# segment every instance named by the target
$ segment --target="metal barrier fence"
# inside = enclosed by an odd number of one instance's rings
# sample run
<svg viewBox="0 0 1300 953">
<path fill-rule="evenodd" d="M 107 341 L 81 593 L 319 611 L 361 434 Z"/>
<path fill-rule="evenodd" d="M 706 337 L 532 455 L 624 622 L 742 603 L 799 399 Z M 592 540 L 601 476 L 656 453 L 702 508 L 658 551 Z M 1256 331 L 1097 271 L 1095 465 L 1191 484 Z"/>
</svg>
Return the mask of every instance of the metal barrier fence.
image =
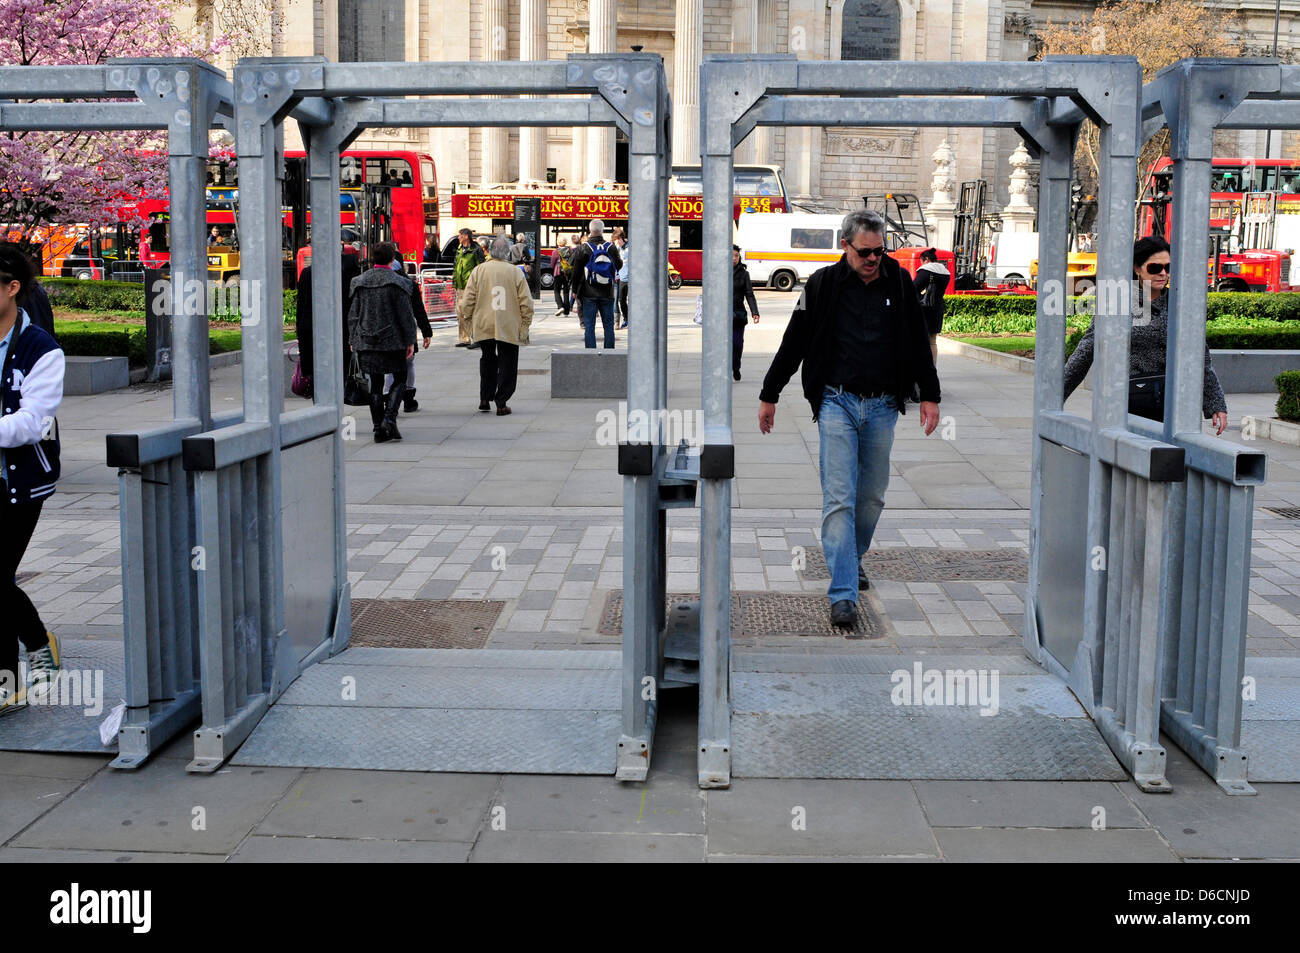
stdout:
<svg viewBox="0 0 1300 953">
<path fill-rule="evenodd" d="M 481 63 L 331 64 L 320 58 L 241 59 L 235 70 L 237 148 L 242 208 L 242 276 L 254 291 L 240 304 L 244 310 L 243 423 L 187 437 L 184 466 L 194 474 L 198 510 L 197 542 L 207 561 L 198 574 L 203 703 L 191 771 L 213 771 L 231 754 L 288 684 L 312 662 L 345 648 L 351 633 L 343 496 L 342 344 L 332 322 L 318 321 L 314 329 L 314 409 L 282 414 L 280 231 L 283 119 L 293 113 L 307 146 L 314 245 L 339 248 L 339 153 L 366 127 L 618 125 L 628 136 L 637 176 L 630 187 L 630 213 L 643 231 L 647 262 L 664 262 L 667 248 L 667 92 L 660 58 L 643 55 L 574 56 L 564 63 L 522 63 L 508 69 Z M 651 549 L 625 561 L 624 732 L 618 751 L 618 776 L 645 778 L 650 758 L 656 700 L 644 684 L 662 676 L 663 572 L 646 574 L 643 566 L 664 562 L 659 487 L 664 468 L 663 437 L 647 428 L 628 437 L 649 450 L 650 469 L 626 473 L 626 545 Z M 660 420 L 666 403 L 666 295 L 661 269 L 651 266 L 631 279 L 644 319 L 631 333 L 628 409 L 642 409 L 646 420 Z M 315 314 L 340 313 L 341 297 L 338 256 L 317 255 L 313 291 Z M 293 523 L 322 535 L 316 547 L 290 556 L 300 537 L 284 528 Z M 510 95 L 563 94 L 557 100 L 480 98 Z M 300 604 L 286 623 L 286 601 L 296 591 Z M 320 486 L 293 496 L 295 486 L 315 480 Z M 447 93 L 457 99 L 408 98 Z"/>
<path fill-rule="evenodd" d="M 205 295 L 187 296 L 187 281 L 206 279 L 205 178 L 209 130 L 232 115 L 233 89 L 222 71 L 196 59 L 111 60 L 100 66 L 0 67 L 0 98 L 36 101 L 0 104 L 0 129 L 70 131 L 159 130 L 167 133 L 171 212 L 171 264 L 173 344 L 173 424 L 157 429 L 108 436 L 108 464 L 120 469 L 120 505 L 127 711 L 118 735 L 119 753 L 113 767 L 135 768 L 197 715 L 199 706 L 193 575 L 190 568 L 194 534 L 187 481 L 180 464 L 181 438 L 211 426 L 208 375 L 208 326 Z M 48 102 L 56 100 L 126 99 L 119 102 Z"/>
<path fill-rule="evenodd" d="M 1039 63 L 822 63 L 778 57 L 716 56 L 707 57 L 701 69 L 701 135 L 706 219 L 704 225 L 704 403 L 706 444 L 732 445 L 729 362 L 731 225 L 728 214 L 734 148 L 756 125 L 1003 126 L 1014 128 L 1042 164 L 1039 195 L 1040 288 L 1065 288 L 1069 190 L 1074 144 L 1085 117 L 1101 128 L 1100 280 L 1120 289 L 1098 299 L 1096 319 L 1097 358 L 1092 422 L 1061 413 L 1066 314 L 1039 295 L 1030 577 L 1026 651 L 1071 681 L 1120 761 L 1151 791 L 1163 786 L 1163 751 L 1157 742 L 1158 629 L 1148 625 L 1160 607 L 1159 569 L 1165 560 L 1164 536 L 1144 533 L 1167 522 L 1167 480 L 1181 478 L 1181 450 L 1124 432 L 1128 371 L 1130 228 L 1134 201 L 1141 73 L 1133 58 L 1051 58 Z M 702 787 L 726 786 L 730 779 L 730 476 L 702 472 L 702 513 L 699 780 Z M 1063 549 L 1062 563 L 1078 571 L 1094 548 L 1123 553 L 1133 573 L 1119 574 L 1102 567 L 1078 580 L 1085 598 L 1071 618 L 1036 620 L 1043 553 Z M 1087 465 L 1085 546 L 1066 529 L 1043 531 L 1047 491 L 1042 471 L 1052 447 L 1066 448 Z M 1079 637 L 1056 639 L 1066 627 Z M 1047 646 L 1064 644 L 1055 658 Z M 1055 629 L 1045 643 L 1043 625 Z"/>
<path fill-rule="evenodd" d="M 1254 487 L 1265 482 L 1266 454 L 1201 434 L 1209 212 L 1214 131 L 1218 129 L 1300 128 L 1300 69 L 1270 60 L 1186 59 L 1165 69 L 1143 90 L 1144 137 L 1169 126 L 1173 164 L 1172 262 L 1165 416 L 1163 426 L 1134 418 L 1130 425 L 1185 449 L 1188 479 L 1174 496 L 1170 563 L 1163 581 L 1166 607 L 1162 637 L 1161 726 L 1229 794 L 1254 794 L 1248 780 L 1248 752 L 1241 748 L 1241 737 Z"/>
</svg>

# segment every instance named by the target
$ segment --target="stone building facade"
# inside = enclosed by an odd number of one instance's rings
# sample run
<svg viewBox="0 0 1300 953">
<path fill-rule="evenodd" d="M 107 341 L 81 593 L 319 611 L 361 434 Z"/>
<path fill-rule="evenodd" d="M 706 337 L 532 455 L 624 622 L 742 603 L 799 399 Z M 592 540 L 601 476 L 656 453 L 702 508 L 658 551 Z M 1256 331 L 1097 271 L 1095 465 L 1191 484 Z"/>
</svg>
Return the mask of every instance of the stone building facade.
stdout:
<svg viewBox="0 0 1300 953">
<path fill-rule="evenodd" d="M 573 52 L 625 51 L 637 47 L 663 56 L 674 101 L 674 162 L 698 162 L 698 105 L 695 79 L 701 57 L 714 52 L 789 52 L 806 59 L 860 59 L 867 71 L 871 60 L 1022 61 L 1035 56 L 1035 32 L 1048 22 L 1077 19 L 1096 4 L 1066 0 L 585 0 L 274 0 L 283 21 L 273 44 L 276 55 L 313 55 L 364 61 L 515 61 L 564 57 Z M 932 155 L 945 140 L 955 156 L 954 180 L 985 179 L 994 210 L 1007 204 L 1016 138 L 1009 130 L 868 128 L 758 130 L 737 150 L 737 161 L 779 164 L 792 201 L 851 208 L 864 193 L 891 190 L 916 193 L 927 203 L 931 198 Z M 376 130 L 362 144 L 423 148 L 435 158 L 444 195 L 456 184 L 542 179 L 550 167 L 571 186 L 621 178 L 620 147 L 614 131 L 555 128 L 543 130 Z M 1239 1 L 1249 44 L 1258 50 L 1272 45 L 1273 4 L 1267 0 Z M 1243 155 L 1264 155 L 1265 133 L 1246 132 L 1227 136 L 1220 148 Z M 1280 48 L 1286 56 L 1300 22 L 1300 0 L 1283 2 Z M 1274 155 L 1286 146 L 1274 135 Z"/>
</svg>

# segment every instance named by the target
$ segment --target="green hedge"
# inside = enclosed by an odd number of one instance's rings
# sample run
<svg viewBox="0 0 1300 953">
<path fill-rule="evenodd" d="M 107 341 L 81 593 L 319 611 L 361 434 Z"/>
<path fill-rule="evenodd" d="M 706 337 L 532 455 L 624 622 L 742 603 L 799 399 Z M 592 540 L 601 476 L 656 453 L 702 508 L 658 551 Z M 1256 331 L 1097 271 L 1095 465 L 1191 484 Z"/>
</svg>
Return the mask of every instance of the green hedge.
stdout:
<svg viewBox="0 0 1300 953">
<path fill-rule="evenodd" d="M 1031 295 L 969 295 L 956 294 L 945 297 L 944 329 L 955 334 L 972 333 L 1023 333 L 1033 331 L 1036 312 L 1036 297 Z M 1216 293 L 1207 294 L 1207 321 L 1214 322 L 1232 318 L 1276 322 L 1300 321 L 1300 293 L 1271 294 L 1267 293 Z M 1073 316 L 1077 309 L 1080 315 L 1088 311 L 1089 297 L 1071 299 L 1069 314 Z"/>
<path fill-rule="evenodd" d="M 1300 371 L 1287 371 L 1278 375 L 1275 379 L 1279 394 L 1276 406 L 1276 412 L 1279 418 L 1300 423 Z"/>
<path fill-rule="evenodd" d="M 65 310 L 95 312 L 130 312 L 143 313 L 146 309 L 145 287 L 140 283 L 82 280 L 67 278 L 46 278 L 42 280 L 54 308 Z M 214 301 L 214 311 L 209 319 L 219 321 L 239 321 L 239 288 L 220 289 Z M 296 323 L 297 291 L 292 289 L 284 291 L 284 318 L 286 323 Z"/>
<path fill-rule="evenodd" d="M 126 356 L 133 367 L 146 364 L 146 329 L 142 326 L 130 326 L 107 323 L 68 321 L 56 321 L 55 331 L 58 342 L 67 356 Z M 214 329 L 210 336 L 210 353 L 215 354 L 239 350 L 241 345 L 241 331 L 237 329 Z M 293 332 L 286 332 L 285 340 L 293 340 Z"/>
<path fill-rule="evenodd" d="M 1225 317 L 1251 318 L 1275 321 L 1300 321 L 1300 293 L 1224 293 L 1212 292 L 1207 295 L 1207 320 L 1212 321 Z"/>
</svg>

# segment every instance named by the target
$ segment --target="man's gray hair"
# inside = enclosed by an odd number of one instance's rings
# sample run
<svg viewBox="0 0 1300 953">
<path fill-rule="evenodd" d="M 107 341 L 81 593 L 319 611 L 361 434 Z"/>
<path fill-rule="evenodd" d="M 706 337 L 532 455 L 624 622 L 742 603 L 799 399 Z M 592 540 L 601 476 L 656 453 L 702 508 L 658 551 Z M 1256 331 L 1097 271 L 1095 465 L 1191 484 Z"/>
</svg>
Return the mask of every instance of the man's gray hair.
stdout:
<svg viewBox="0 0 1300 953">
<path fill-rule="evenodd" d="M 605 227 L 603 220 L 597 219 L 592 219 L 589 224 L 588 231 L 590 235 L 603 235 Z"/>
<path fill-rule="evenodd" d="M 489 251 L 490 256 L 494 259 L 505 260 L 509 257 L 512 249 L 511 243 L 507 237 L 499 234 L 492 242 Z"/>
<path fill-rule="evenodd" d="M 843 218 L 841 226 L 841 237 L 852 245 L 860 232 L 869 232 L 879 235 L 883 241 L 886 231 L 886 223 L 884 217 L 878 212 L 865 208 L 852 211 Z"/>
</svg>

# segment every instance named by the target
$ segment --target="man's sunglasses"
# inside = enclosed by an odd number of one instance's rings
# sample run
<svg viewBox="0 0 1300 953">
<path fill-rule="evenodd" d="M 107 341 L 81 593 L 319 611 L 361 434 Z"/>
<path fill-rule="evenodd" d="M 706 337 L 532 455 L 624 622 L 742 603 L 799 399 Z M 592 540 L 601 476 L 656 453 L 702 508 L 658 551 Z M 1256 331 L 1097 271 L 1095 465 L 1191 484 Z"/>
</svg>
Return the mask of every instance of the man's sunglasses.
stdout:
<svg viewBox="0 0 1300 953">
<path fill-rule="evenodd" d="M 873 248 L 858 248 L 850 244 L 849 246 L 859 257 L 868 258 L 882 257 L 886 254 L 886 250 L 883 245 Z"/>
<path fill-rule="evenodd" d="M 1171 266 L 1169 263 L 1149 263 L 1144 266 L 1145 270 L 1148 275 L 1156 275 L 1170 272 Z"/>
</svg>

